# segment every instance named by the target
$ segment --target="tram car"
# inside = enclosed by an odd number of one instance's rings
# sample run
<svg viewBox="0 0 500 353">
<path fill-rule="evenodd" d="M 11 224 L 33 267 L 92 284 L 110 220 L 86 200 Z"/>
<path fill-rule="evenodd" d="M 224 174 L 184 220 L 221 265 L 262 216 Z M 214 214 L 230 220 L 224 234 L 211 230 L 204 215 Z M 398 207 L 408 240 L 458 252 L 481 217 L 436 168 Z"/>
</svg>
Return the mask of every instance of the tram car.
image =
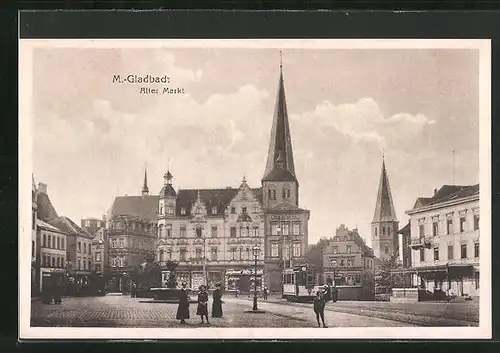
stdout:
<svg viewBox="0 0 500 353">
<path fill-rule="evenodd" d="M 308 265 L 302 265 L 300 266 L 296 266 L 283 270 L 282 275 L 282 295 L 285 300 L 293 302 L 305 301 L 312 302 L 316 294 L 316 291 L 320 290 L 320 287 L 317 282 L 316 270 L 314 266 Z"/>
</svg>

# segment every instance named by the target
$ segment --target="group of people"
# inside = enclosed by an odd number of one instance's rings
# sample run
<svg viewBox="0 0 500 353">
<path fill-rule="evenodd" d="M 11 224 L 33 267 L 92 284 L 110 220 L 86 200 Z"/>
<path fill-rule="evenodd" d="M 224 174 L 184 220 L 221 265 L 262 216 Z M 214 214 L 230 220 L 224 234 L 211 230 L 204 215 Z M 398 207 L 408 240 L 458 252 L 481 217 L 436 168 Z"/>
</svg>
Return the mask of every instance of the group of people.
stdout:
<svg viewBox="0 0 500 353">
<path fill-rule="evenodd" d="M 189 298 L 186 286 L 187 286 L 186 282 L 182 282 L 176 318 L 180 321 L 181 324 L 186 324 L 185 320 L 190 318 L 189 305 Z M 209 297 L 206 286 L 202 285 L 199 287 L 198 298 L 198 304 L 196 314 L 200 316 L 202 325 L 206 320 L 206 324 L 210 324 L 208 316 L 208 303 Z M 219 318 L 223 316 L 222 309 L 222 292 L 219 284 L 216 284 L 216 288 L 213 292 L 212 315 L 213 318 Z"/>
<path fill-rule="evenodd" d="M 328 285 L 324 285 L 323 290 L 319 290 L 316 292 L 316 296 L 313 301 L 313 308 L 315 313 L 318 326 L 316 327 L 321 327 L 320 322 L 320 317 L 323 327 L 327 328 L 325 321 L 324 314 L 325 306 L 328 301 L 336 302 L 338 293 L 337 288 L 333 287 L 333 288 Z"/>
</svg>

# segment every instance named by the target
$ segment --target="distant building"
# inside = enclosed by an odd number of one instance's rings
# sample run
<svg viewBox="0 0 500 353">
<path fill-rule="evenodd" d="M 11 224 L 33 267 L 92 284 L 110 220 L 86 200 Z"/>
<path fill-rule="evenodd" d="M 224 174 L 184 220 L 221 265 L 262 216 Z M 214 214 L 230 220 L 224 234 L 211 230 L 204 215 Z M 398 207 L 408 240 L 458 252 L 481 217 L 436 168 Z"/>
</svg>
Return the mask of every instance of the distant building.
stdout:
<svg viewBox="0 0 500 353">
<path fill-rule="evenodd" d="M 412 264 L 414 272 L 414 284 L 421 288 L 431 291 L 438 289 L 446 291 L 450 289 L 458 296 L 479 296 L 479 275 L 480 271 L 479 262 L 479 241 L 480 237 L 479 224 L 480 215 L 479 204 L 479 184 L 469 186 L 445 185 L 435 192 L 433 196 L 428 198 L 418 198 L 412 210 L 405 212 L 410 216 L 411 232 Z"/>
<path fill-rule="evenodd" d="M 104 225 L 105 221 L 97 218 L 91 217 L 87 218 L 85 218 L 81 220 L 81 228 L 91 235 L 92 235 L 93 237 L 97 230 L 101 229 Z"/>
<path fill-rule="evenodd" d="M 94 232 L 94 236 L 92 240 L 92 259 L 93 267 L 92 271 L 98 274 L 103 274 L 105 275 L 109 273 L 108 248 L 109 243 L 108 242 L 107 232 L 105 228 L 106 227 L 102 227 Z"/>
<path fill-rule="evenodd" d="M 37 261 L 37 211 L 38 207 L 37 200 L 37 189 L 35 183 L 33 175 L 32 177 L 32 219 L 31 223 L 32 227 L 31 234 L 31 295 L 36 296 L 39 291 L 39 287 L 37 279 L 37 273 L 39 268 L 39 264 Z"/>
<path fill-rule="evenodd" d="M 398 256 L 399 250 L 399 238 L 398 234 L 399 224 L 395 211 L 388 177 L 385 164 L 385 160 L 383 160 L 380 181 L 374 215 L 371 225 L 371 235 L 373 251 L 376 258 L 383 260 L 388 259 L 394 256 Z"/>
<path fill-rule="evenodd" d="M 411 249 L 411 224 L 409 221 L 403 228 L 398 231 L 398 234 L 401 234 L 402 242 L 401 241 L 402 247 L 402 257 L 401 264 L 403 268 L 409 268 L 412 266 Z"/>
<path fill-rule="evenodd" d="M 323 281 L 327 283 L 332 281 L 338 289 L 339 300 L 374 300 L 374 255 L 372 249 L 368 247 L 356 229 L 352 230 L 347 229 L 343 224 L 337 229 L 334 237 L 329 240 L 328 244 L 324 247 L 323 258 Z"/>
</svg>

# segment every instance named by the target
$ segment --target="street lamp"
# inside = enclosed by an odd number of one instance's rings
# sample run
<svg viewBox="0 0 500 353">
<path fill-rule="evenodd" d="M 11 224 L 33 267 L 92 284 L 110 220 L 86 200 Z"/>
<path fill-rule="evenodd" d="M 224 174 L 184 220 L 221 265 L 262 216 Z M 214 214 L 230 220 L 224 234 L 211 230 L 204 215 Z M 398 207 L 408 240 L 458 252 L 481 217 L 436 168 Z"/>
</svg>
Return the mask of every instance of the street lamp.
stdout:
<svg viewBox="0 0 500 353">
<path fill-rule="evenodd" d="M 252 249 L 255 261 L 254 274 L 254 291 L 253 306 L 253 310 L 256 311 L 258 310 L 257 301 L 257 260 L 260 253 L 260 248 L 257 244 L 252 247 Z"/>
<path fill-rule="evenodd" d="M 336 286 L 336 272 L 337 262 L 336 260 L 332 260 L 331 262 L 333 271 L 333 284 L 335 288 Z"/>
</svg>

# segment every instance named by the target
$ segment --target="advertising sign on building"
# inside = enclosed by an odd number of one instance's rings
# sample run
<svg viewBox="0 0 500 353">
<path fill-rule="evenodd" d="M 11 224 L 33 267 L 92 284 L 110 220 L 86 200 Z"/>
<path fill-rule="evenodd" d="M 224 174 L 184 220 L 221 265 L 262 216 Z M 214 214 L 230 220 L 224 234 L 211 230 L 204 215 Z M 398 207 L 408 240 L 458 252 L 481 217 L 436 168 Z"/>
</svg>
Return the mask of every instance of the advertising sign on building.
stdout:
<svg viewBox="0 0 500 353">
<path fill-rule="evenodd" d="M 194 290 L 198 290 L 198 289 L 201 285 L 205 285 L 205 281 L 204 278 L 203 273 L 196 273 L 196 272 L 192 274 L 192 289 Z"/>
</svg>

